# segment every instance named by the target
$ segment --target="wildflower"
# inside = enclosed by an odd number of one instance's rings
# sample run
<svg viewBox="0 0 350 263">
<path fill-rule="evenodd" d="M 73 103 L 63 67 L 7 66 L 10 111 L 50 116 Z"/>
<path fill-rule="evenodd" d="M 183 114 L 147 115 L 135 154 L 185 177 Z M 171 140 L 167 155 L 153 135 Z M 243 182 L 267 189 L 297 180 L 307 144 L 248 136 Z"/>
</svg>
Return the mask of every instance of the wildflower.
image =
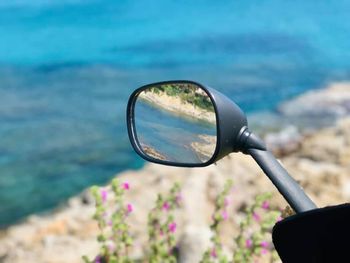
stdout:
<svg viewBox="0 0 350 263">
<path fill-rule="evenodd" d="M 168 229 L 171 233 L 174 233 L 176 230 L 177 225 L 175 224 L 177 223 L 173 222 L 169 224 Z"/>
<path fill-rule="evenodd" d="M 268 248 L 269 244 L 267 241 L 263 241 L 260 243 L 261 247 L 266 248 Z"/>
<path fill-rule="evenodd" d="M 94 263 L 102 263 L 102 259 L 100 255 L 96 256 L 96 257 L 94 261 Z"/>
<path fill-rule="evenodd" d="M 254 211 L 253 216 L 254 220 L 257 222 L 259 222 L 261 219 L 259 214 L 255 212 Z"/>
<path fill-rule="evenodd" d="M 133 207 L 132 204 L 127 204 L 127 214 L 129 214 L 133 211 Z"/>
<path fill-rule="evenodd" d="M 122 184 L 122 188 L 125 190 L 129 190 L 130 188 L 130 187 L 129 183 L 125 182 Z"/>
<path fill-rule="evenodd" d="M 262 256 L 263 254 L 267 254 L 268 252 L 268 250 L 266 249 L 262 249 L 261 252 Z"/>
<path fill-rule="evenodd" d="M 223 210 L 221 216 L 222 214 L 222 218 L 223 220 L 227 220 L 228 218 L 228 214 L 226 210 Z"/>
<path fill-rule="evenodd" d="M 282 221 L 284 219 L 280 216 L 277 216 L 279 217 L 275 220 L 278 222 Z"/>
<path fill-rule="evenodd" d="M 170 206 L 168 202 L 164 202 L 163 206 L 162 207 L 163 210 L 168 211 L 170 208 Z"/>
<path fill-rule="evenodd" d="M 108 193 L 106 189 L 102 189 L 101 192 L 101 197 L 103 202 L 106 202 L 107 200 Z"/>
<path fill-rule="evenodd" d="M 210 255 L 215 258 L 217 257 L 217 253 L 214 247 L 211 251 Z"/>
<path fill-rule="evenodd" d="M 270 205 L 268 201 L 264 201 L 262 204 L 262 208 L 266 210 L 270 208 Z"/>
<path fill-rule="evenodd" d="M 251 248 L 253 243 L 252 244 L 252 240 L 251 239 L 247 239 L 245 243 L 246 247 L 247 248 Z"/>
</svg>

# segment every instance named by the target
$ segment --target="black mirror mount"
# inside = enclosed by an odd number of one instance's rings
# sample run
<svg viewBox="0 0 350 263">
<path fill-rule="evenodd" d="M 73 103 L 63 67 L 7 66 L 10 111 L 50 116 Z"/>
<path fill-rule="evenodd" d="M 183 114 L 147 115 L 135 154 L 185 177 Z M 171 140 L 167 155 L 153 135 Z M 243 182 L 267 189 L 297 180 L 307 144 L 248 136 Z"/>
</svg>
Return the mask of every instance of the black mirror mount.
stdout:
<svg viewBox="0 0 350 263">
<path fill-rule="evenodd" d="M 241 151 L 246 154 L 250 155 L 256 162 L 290 205 L 294 211 L 298 213 L 310 210 L 317 208 L 315 204 L 312 201 L 305 193 L 298 183 L 292 178 L 284 168 L 271 153 L 267 150 L 265 145 L 263 141 L 258 137 L 247 129 L 245 129 L 241 134 L 240 138 L 241 144 Z"/>
</svg>

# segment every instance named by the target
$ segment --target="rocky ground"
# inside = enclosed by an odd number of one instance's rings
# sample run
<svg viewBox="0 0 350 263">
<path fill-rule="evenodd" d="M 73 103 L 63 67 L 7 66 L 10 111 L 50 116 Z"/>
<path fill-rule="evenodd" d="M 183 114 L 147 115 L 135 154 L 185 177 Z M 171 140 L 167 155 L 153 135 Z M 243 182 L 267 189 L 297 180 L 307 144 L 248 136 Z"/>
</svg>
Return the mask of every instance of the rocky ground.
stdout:
<svg viewBox="0 0 350 263">
<path fill-rule="evenodd" d="M 143 252 L 143 246 L 147 241 L 147 212 L 153 207 L 157 192 L 166 192 L 174 182 L 180 182 L 182 186 L 183 204 L 177 215 L 180 256 L 182 262 L 198 262 L 199 256 L 208 245 L 210 234 L 209 225 L 213 208 L 213 200 L 228 178 L 233 178 L 235 186 L 232 195 L 233 204 L 231 219 L 225 223 L 223 232 L 228 246 L 237 229 L 244 205 L 251 202 L 253 197 L 258 193 L 269 191 L 274 193 L 272 206 L 285 207 L 286 203 L 250 157 L 242 154 L 231 154 L 230 156 L 209 167 L 192 169 L 186 168 L 177 168 L 148 164 L 140 171 L 127 171 L 117 176 L 123 181 L 127 181 L 131 187 L 127 194 L 128 201 L 134 205 L 134 210 L 130 217 L 130 221 L 135 242 L 134 257 L 140 257 Z M 301 184 L 309 195 L 321 207 L 350 201 L 350 120 L 344 112 L 350 104 L 350 84 L 339 84 L 342 88 L 334 88 L 334 85 L 327 89 L 316 91 L 313 95 L 307 94 L 281 107 L 281 112 L 288 111 L 289 116 L 294 106 L 308 104 L 311 110 L 314 97 L 315 107 L 328 107 L 327 114 L 333 114 L 333 119 L 339 118 L 335 125 L 329 128 L 324 128 L 312 134 L 302 135 L 294 130 L 295 136 L 287 141 L 282 132 L 271 135 L 267 140 L 274 143 L 270 144 L 288 170 Z M 91 218 L 95 208 L 91 196 L 86 191 L 80 195 L 69 200 L 65 206 L 48 215 L 32 216 L 22 223 L 11 227 L 0 233 L 0 262 L 6 263 L 37 262 L 53 263 L 70 262 L 82 262 L 81 255 L 87 255 L 91 257 L 97 254 L 98 248 L 96 237 L 98 229 L 96 224 Z M 329 107 L 338 107 L 336 112 Z M 330 99 L 337 97 L 338 102 Z M 299 110 L 294 114 L 300 114 Z"/>
</svg>

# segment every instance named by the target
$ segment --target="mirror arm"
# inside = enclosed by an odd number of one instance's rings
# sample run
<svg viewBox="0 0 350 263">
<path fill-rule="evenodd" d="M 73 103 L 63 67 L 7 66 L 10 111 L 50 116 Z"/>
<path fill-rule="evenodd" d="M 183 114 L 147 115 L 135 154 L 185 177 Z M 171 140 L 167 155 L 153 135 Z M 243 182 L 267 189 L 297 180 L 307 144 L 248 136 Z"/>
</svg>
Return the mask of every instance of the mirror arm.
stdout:
<svg viewBox="0 0 350 263">
<path fill-rule="evenodd" d="M 298 183 L 292 178 L 281 164 L 273 155 L 272 153 L 267 150 L 264 143 L 261 139 L 250 132 L 246 129 L 241 133 L 240 140 L 244 142 L 242 152 L 251 155 L 264 172 L 296 213 L 298 213 L 310 210 L 316 209 L 317 207 L 313 202 L 306 194 Z"/>
</svg>

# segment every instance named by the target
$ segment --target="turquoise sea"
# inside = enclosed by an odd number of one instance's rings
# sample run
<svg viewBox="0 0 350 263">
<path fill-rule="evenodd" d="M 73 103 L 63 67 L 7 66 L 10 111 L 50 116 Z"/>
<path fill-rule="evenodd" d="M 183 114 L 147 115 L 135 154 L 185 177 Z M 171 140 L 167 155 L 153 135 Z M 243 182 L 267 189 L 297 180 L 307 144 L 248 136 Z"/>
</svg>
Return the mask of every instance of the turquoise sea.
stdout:
<svg viewBox="0 0 350 263">
<path fill-rule="evenodd" d="M 125 122 L 125 110 L 127 99 L 132 90 L 149 82 L 171 79 L 190 79 L 210 85 L 232 98 L 247 112 L 274 111 L 278 104 L 310 89 L 321 87 L 329 82 L 350 79 L 350 4 L 349 0 L 326 1 L 318 0 L 300 1 L 255 0 L 249 1 L 217 1 L 203 0 L 199 1 L 169 0 L 156 1 L 106 0 L 0 0 L 0 226 L 4 227 L 19 220 L 32 213 L 50 210 L 71 196 L 93 184 L 103 184 L 120 171 L 142 167 L 143 162 L 132 150 L 127 137 Z"/>
</svg>

